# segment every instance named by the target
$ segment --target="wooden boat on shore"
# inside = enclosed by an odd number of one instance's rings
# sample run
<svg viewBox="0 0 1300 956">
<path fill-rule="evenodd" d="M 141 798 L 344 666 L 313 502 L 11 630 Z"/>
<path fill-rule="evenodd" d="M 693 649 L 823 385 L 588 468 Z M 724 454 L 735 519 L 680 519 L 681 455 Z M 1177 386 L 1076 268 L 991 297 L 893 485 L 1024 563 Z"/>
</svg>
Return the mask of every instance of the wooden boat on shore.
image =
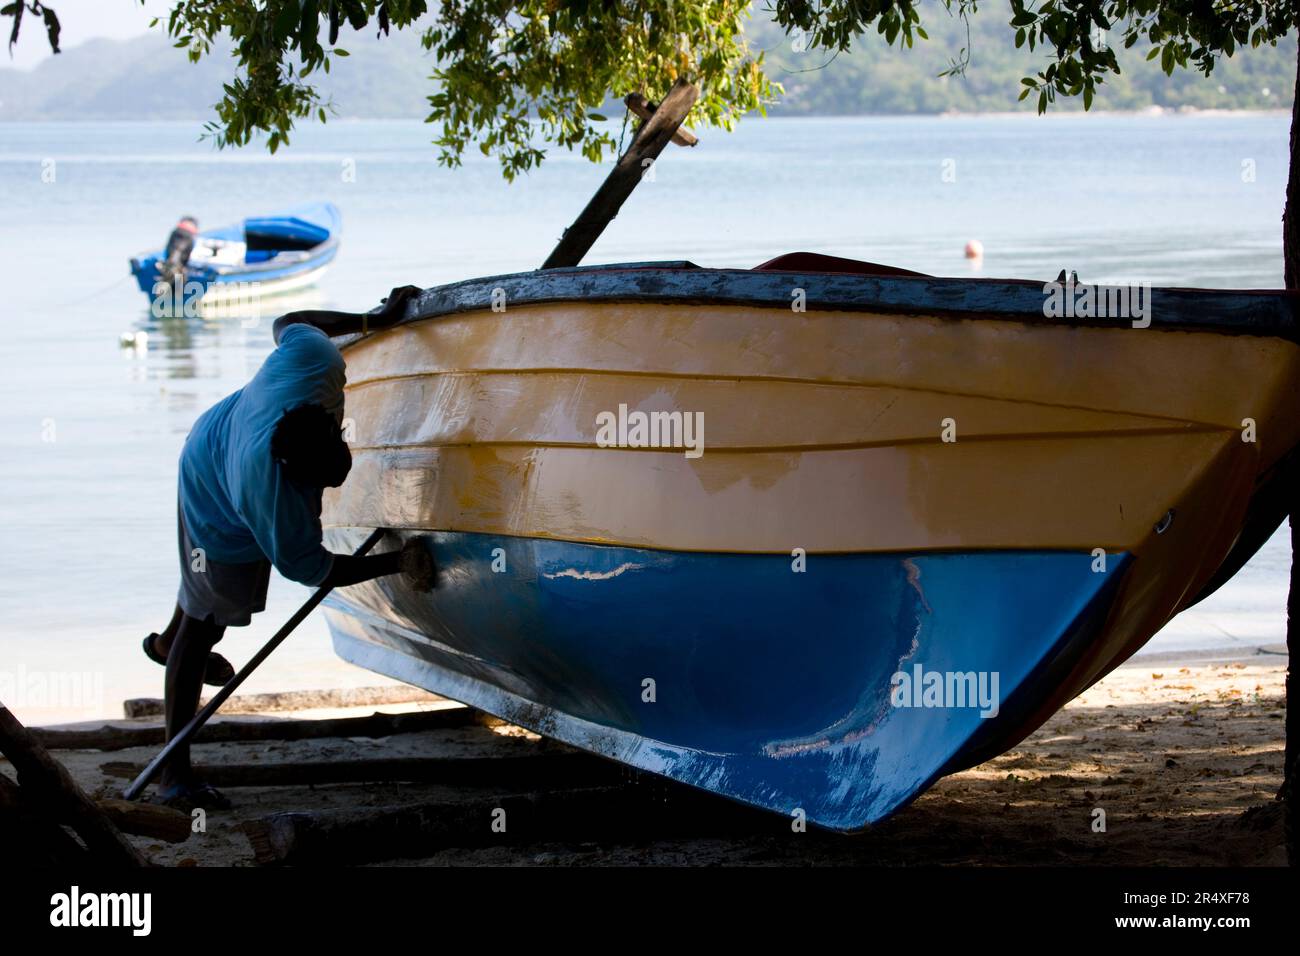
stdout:
<svg viewBox="0 0 1300 956">
<path fill-rule="evenodd" d="M 707 269 L 680 262 L 558 269 L 473 280 L 427 290 L 398 327 L 344 342 L 355 465 L 347 484 L 325 496 L 326 543 L 347 551 L 378 526 L 432 537 L 440 573 L 438 589 L 421 595 L 388 578 L 333 593 L 326 606 L 336 650 L 345 660 L 464 702 L 541 733 L 632 766 L 830 828 L 854 831 L 888 816 L 941 777 L 1010 748 L 1240 567 L 1283 519 L 1280 467 L 1300 441 L 1300 358 L 1295 297 L 1278 292 L 1145 289 L 1144 316 L 1114 315 L 1119 290 L 1098 290 L 1086 309 L 1070 284 L 928 277 L 827 257 L 794 253 L 753 270 Z"/>
</svg>

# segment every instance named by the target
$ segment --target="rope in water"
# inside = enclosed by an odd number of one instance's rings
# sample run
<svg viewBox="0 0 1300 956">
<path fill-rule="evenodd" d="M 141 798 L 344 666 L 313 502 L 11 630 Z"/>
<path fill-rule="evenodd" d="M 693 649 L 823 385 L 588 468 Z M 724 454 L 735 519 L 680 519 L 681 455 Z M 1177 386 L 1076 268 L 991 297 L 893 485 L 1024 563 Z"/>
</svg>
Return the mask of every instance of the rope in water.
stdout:
<svg viewBox="0 0 1300 956">
<path fill-rule="evenodd" d="M 131 275 L 127 274 L 118 277 L 114 282 L 89 294 L 82 297 L 55 305 L 54 308 L 59 309 L 67 308 L 85 303 L 90 300 L 101 296 L 114 289 L 123 282 L 135 278 Z"/>
</svg>

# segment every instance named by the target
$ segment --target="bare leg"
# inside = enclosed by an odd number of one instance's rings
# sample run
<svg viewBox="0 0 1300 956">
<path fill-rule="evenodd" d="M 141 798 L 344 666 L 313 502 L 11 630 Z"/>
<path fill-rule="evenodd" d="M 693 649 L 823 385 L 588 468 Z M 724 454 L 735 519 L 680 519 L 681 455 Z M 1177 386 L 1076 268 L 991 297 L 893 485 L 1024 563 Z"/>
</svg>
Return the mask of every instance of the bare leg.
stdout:
<svg viewBox="0 0 1300 956">
<path fill-rule="evenodd" d="M 174 610 L 172 618 L 164 630 L 159 633 L 159 637 L 154 642 L 155 648 L 159 654 L 165 657 L 169 654 L 170 648 L 175 638 L 181 624 L 184 613 L 178 604 Z"/>
<path fill-rule="evenodd" d="M 178 604 L 171 619 L 163 632 L 150 636 L 152 651 L 151 658 L 167 660 L 177 635 L 186 616 Z M 231 664 L 219 654 L 209 653 L 202 682 L 216 686 L 222 686 L 234 676 L 234 670 Z"/>
<path fill-rule="evenodd" d="M 209 653 L 224 633 L 224 626 L 183 615 L 168 655 L 165 682 L 165 718 L 167 739 L 171 739 L 183 729 L 196 714 Z M 190 784 L 192 775 L 189 748 L 185 746 L 178 749 L 162 770 L 158 781 L 163 789 Z"/>
</svg>

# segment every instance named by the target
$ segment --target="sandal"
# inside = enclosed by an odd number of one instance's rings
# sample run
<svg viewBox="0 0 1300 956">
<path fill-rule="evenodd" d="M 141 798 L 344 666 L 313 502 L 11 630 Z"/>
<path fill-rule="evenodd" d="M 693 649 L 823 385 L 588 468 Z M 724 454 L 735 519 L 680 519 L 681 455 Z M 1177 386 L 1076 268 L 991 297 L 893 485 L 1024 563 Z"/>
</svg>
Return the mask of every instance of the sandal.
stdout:
<svg viewBox="0 0 1300 956">
<path fill-rule="evenodd" d="M 153 802 L 189 813 L 197 808 L 208 810 L 228 810 L 232 808 L 232 802 L 206 781 L 192 784 L 180 784 L 158 792 Z"/>
<path fill-rule="evenodd" d="M 208 655 L 203 681 L 204 684 L 220 687 L 228 683 L 236 675 L 233 666 L 221 655 L 213 652 Z M 157 652 L 154 642 L 161 636 L 155 632 L 148 635 L 143 642 L 143 649 L 145 654 L 151 661 L 165 667 L 167 663 L 167 658 Z"/>
</svg>

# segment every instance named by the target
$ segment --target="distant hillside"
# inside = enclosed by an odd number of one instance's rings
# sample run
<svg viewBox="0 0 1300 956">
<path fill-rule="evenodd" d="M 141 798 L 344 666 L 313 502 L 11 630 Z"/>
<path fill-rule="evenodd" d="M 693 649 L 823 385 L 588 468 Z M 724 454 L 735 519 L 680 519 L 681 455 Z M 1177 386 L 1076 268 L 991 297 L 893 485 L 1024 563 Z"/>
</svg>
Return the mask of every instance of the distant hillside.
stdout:
<svg viewBox="0 0 1300 956">
<path fill-rule="evenodd" d="M 970 34 L 971 62 L 965 77 L 941 78 L 937 75 L 967 42 L 966 27 L 933 3 L 921 9 L 931 38 L 908 50 L 889 49 L 874 32 L 863 36 L 854 52 L 833 58 L 826 53 L 794 52 L 791 41 L 760 10 L 749 30 L 753 47 L 766 50 L 769 74 L 785 86 L 786 96 L 769 111 L 774 115 L 840 115 L 1033 110 L 1033 99 L 1017 102 L 1020 78 L 1041 66 L 1042 55 L 1015 48 L 1004 10 L 989 9 L 974 18 Z M 220 50 L 194 65 L 160 33 L 128 41 L 95 40 L 45 60 L 32 72 L 0 68 L 0 120 L 69 119 L 209 119 L 222 86 L 235 72 L 228 53 Z M 1244 51 L 1220 63 L 1209 80 L 1186 70 L 1169 79 L 1137 49 L 1118 53 L 1125 74 L 1101 86 L 1094 109 L 1139 109 L 1152 106 L 1233 109 L 1290 108 L 1297 57 L 1294 37 L 1277 46 Z M 370 31 L 357 35 L 345 30 L 339 41 L 352 55 L 333 62 L 331 74 L 318 76 L 319 86 L 342 117 L 424 118 L 433 62 L 414 32 L 376 39 Z M 1056 109 L 1080 109 L 1080 103 L 1065 101 Z"/>
<path fill-rule="evenodd" d="M 911 50 L 890 49 L 875 32 L 862 36 L 851 54 L 834 57 L 826 53 L 794 52 L 792 41 L 770 20 L 757 17 L 750 32 L 752 46 L 765 50 L 769 77 L 784 84 L 785 97 L 770 111 L 772 115 L 821 115 L 1012 111 L 1035 111 L 1035 97 L 1019 102 L 1020 78 L 1036 73 L 1047 62 L 1041 53 L 1015 48 L 1005 9 L 987 8 L 971 20 L 969 40 L 965 25 L 931 3 L 920 7 L 928 41 L 918 39 Z M 1143 47 L 1115 51 L 1123 73 L 1100 86 L 1092 109 L 1131 110 L 1158 106 L 1167 108 L 1262 109 L 1290 108 L 1298 60 L 1294 34 L 1274 47 L 1247 49 L 1219 62 L 1209 79 L 1187 69 L 1166 77 L 1155 61 L 1146 61 Z M 970 63 L 964 76 L 938 77 L 965 45 L 971 49 Z M 1082 110 L 1082 103 L 1077 100 L 1059 100 L 1052 110 Z"/>
<path fill-rule="evenodd" d="M 235 66 L 226 47 L 194 65 L 159 32 L 127 41 L 94 40 L 47 59 L 31 72 L 0 68 L 0 120 L 71 119 L 135 120 L 208 119 L 224 85 L 234 76 Z M 323 95 L 332 99 L 340 117 L 423 118 L 427 113 L 426 97 L 432 88 L 432 60 L 422 48 L 416 34 L 396 34 L 378 41 L 370 32 L 340 37 L 339 45 L 352 55 L 332 61 L 330 75 L 319 75 L 317 85 Z"/>
</svg>

